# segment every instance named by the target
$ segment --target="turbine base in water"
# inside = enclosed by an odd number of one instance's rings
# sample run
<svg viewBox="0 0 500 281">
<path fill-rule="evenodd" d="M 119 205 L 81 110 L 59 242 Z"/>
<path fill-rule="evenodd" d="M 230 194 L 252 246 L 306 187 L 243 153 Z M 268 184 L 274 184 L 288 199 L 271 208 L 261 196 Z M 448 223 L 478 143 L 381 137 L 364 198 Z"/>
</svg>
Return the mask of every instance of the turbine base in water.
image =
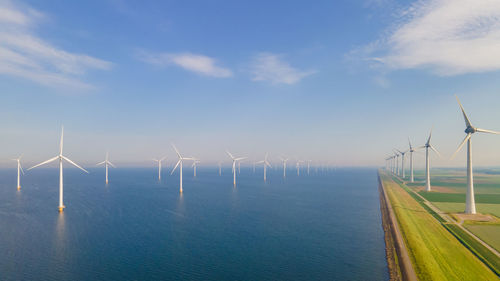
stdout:
<svg viewBox="0 0 500 281">
<path fill-rule="evenodd" d="M 17 190 L 20 190 L 21 188 L 21 186 L 17 186 Z"/>
<path fill-rule="evenodd" d="M 66 206 L 59 206 L 58 208 L 59 212 L 63 212 L 63 211 L 65 207 Z"/>
</svg>

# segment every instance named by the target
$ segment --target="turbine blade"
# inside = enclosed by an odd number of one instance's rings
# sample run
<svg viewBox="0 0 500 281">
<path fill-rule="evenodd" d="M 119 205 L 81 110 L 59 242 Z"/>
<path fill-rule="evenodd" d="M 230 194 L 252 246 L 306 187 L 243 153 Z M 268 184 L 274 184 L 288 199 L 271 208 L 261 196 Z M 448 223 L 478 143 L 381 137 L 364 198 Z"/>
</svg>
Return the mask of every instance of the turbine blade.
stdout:
<svg viewBox="0 0 500 281">
<path fill-rule="evenodd" d="M 429 147 L 441 158 L 442 158 L 442 156 L 437 150 L 436 148 L 435 150 L 435 146 L 434 148 L 431 144 Z"/>
<path fill-rule="evenodd" d="M 266 162 L 263 161 L 259 161 L 254 164 L 261 164 Z"/>
<path fill-rule="evenodd" d="M 176 169 L 179 165 L 182 160 L 180 158 L 178 161 L 171 172 L 171 176 L 173 174 Z"/>
<path fill-rule="evenodd" d="M 89 173 L 89 172 L 74 162 L 68 158 L 64 156 L 61 156 L 63 159 L 75 166 L 83 171 L 87 173 Z"/>
<path fill-rule="evenodd" d="M 234 160 L 234 156 L 228 151 L 226 149 L 226 153 L 230 156 L 230 158 Z"/>
<path fill-rule="evenodd" d="M 265 163 L 267 166 L 272 168 L 269 162 L 267 161 L 265 161 Z"/>
<path fill-rule="evenodd" d="M 476 128 L 476 131 L 479 132 L 493 134 L 500 134 L 500 132 L 489 130 L 484 129 Z"/>
<path fill-rule="evenodd" d="M 466 127 L 472 126 L 470 121 L 466 114 L 464 109 L 460 101 L 456 95 L 455 96 L 460 107 L 463 114 L 464 119 L 465 121 Z"/>
<path fill-rule="evenodd" d="M 471 137 L 471 133 L 470 133 L 468 134 L 467 134 L 463 141 L 461 143 L 458 148 L 452 155 L 450 159 L 453 159 L 455 156 L 461 149 L 467 141 Z"/>
<path fill-rule="evenodd" d="M 100 165 L 105 164 L 106 161 L 104 161 L 97 163 L 96 166 Z"/>
<path fill-rule="evenodd" d="M 34 168 L 38 167 L 51 162 L 58 159 L 59 157 L 60 156 L 55 156 L 57 157 L 54 157 L 48 160 L 38 164 L 28 169 L 29 170 L 33 169 Z"/>
<path fill-rule="evenodd" d="M 179 152 L 173 143 L 171 144 L 177 154 L 179 158 L 182 158 Z"/>
<path fill-rule="evenodd" d="M 60 143 L 60 155 L 62 155 L 63 151 L 63 139 L 64 131 L 64 127 L 62 126 L 61 136 Z"/>
<path fill-rule="evenodd" d="M 21 171 L 23 175 L 25 174 L 23 169 L 21 165 L 21 163 L 19 166 Z"/>
<path fill-rule="evenodd" d="M 408 136 L 408 140 L 410 151 L 412 149 L 412 145 L 411 144 L 410 139 Z"/>
<path fill-rule="evenodd" d="M 116 166 L 110 162 L 108 160 L 108 164 L 114 168 L 116 168 Z"/>
<path fill-rule="evenodd" d="M 163 157 L 158 160 L 161 161 L 162 161 L 166 159 L 168 157 L 166 156 Z"/>
<path fill-rule="evenodd" d="M 430 142 L 432 135 L 433 127 L 431 130 L 426 144 L 429 145 L 430 143 Z"/>
<path fill-rule="evenodd" d="M 236 161 L 240 161 L 245 159 L 248 157 L 242 157 L 234 159 Z"/>
</svg>

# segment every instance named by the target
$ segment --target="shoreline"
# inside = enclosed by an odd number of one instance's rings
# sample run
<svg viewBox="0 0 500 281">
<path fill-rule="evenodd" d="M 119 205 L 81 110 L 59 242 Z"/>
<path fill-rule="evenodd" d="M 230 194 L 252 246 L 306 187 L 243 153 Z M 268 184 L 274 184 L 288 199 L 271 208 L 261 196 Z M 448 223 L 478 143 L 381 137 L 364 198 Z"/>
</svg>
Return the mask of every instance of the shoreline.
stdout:
<svg viewBox="0 0 500 281">
<path fill-rule="evenodd" d="M 378 176 L 380 201 L 380 205 L 382 220 L 382 226 L 384 230 L 384 237 L 386 248 L 386 256 L 389 272 L 390 280 L 418 280 L 414 269 L 410 259 L 393 210 L 378 171 L 377 177 Z"/>
</svg>

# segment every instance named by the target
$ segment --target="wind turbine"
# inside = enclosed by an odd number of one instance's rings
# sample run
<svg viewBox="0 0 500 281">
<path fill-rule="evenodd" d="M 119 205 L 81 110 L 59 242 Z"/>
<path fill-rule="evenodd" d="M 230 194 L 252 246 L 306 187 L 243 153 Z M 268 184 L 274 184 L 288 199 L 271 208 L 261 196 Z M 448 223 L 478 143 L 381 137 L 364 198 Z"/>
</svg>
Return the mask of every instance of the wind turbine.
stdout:
<svg viewBox="0 0 500 281">
<path fill-rule="evenodd" d="M 106 156 L 105 160 L 101 162 L 96 164 L 96 165 L 100 165 L 104 164 L 105 166 L 105 181 L 107 185 L 108 183 L 108 165 L 113 166 L 111 167 L 116 168 L 108 159 L 108 152 L 106 152 Z"/>
<path fill-rule="evenodd" d="M 307 173 L 309 176 L 310 172 L 310 163 L 313 161 L 311 160 L 307 160 Z"/>
<path fill-rule="evenodd" d="M 22 173 L 24 176 L 24 172 L 21 165 L 20 161 L 22 157 L 22 154 L 20 157 L 16 159 L 12 159 L 13 161 L 17 161 L 17 190 L 20 190 L 21 187 L 20 182 L 20 174 Z"/>
<path fill-rule="evenodd" d="M 88 173 L 85 169 L 81 167 L 71 160 L 63 155 L 63 136 L 64 130 L 62 126 L 62 129 L 60 143 L 60 150 L 59 155 L 56 156 L 48 160 L 34 166 L 28 169 L 29 170 L 52 162 L 56 160 L 59 160 L 59 205 L 59 212 L 62 212 L 65 207 L 63 203 L 63 160 L 64 160 L 85 172 Z"/>
<path fill-rule="evenodd" d="M 476 214 L 475 201 L 474 189 L 473 178 L 472 155 L 472 151 L 471 140 L 472 134 L 477 132 L 493 134 L 500 134 L 500 132 L 490 130 L 482 129 L 472 126 L 472 125 L 463 108 L 457 96 L 456 98 L 462 111 L 466 126 L 465 133 L 467 134 L 466 136 L 455 152 L 452 157 L 453 158 L 460 149 L 464 146 L 465 142 L 467 142 L 467 182 L 466 203 L 465 214 Z"/>
<path fill-rule="evenodd" d="M 412 146 L 409 138 L 408 137 L 409 146 L 410 158 L 410 182 L 413 183 L 414 181 L 413 161 L 413 154 L 415 151 L 415 150 Z"/>
<path fill-rule="evenodd" d="M 182 187 L 183 183 L 182 174 L 183 168 L 182 170 L 183 164 L 183 160 L 195 160 L 192 158 L 186 158 L 181 156 L 181 155 L 175 146 L 172 143 L 172 146 L 178 156 L 178 161 L 174 167 L 171 173 L 172 175 L 173 173 L 180 164 L 180 191 L 181 195 L 183 191 Z"/>
<path fill-rule="evenodd" d="M 192 157 L 193 162 L 192 167 L 193 167 L 194 177 L 196 177 L 197 164 L 201 162 L 197 159 L 193 158 Z"/>
<path fill-rule="evenodd" d="M 394 151 L 395 155 L 396 162 L 395 165 L 396 175 L 398 176 L 400 175 L 399 162 L 399 152 L 398 154 L 397 150 Z"/>
<path fill-rule="evenodd" d="M 430 176 L 430 165 L 429 148 L 433 150 L 438 156 L 441 156 L 439 152 L 430 144 L 432 134 L 432 130 L 431 128 L 430 134 L 427 141 L 425 145 L 420 148 L 426 148 L 426 191 L 429 192 L 431 191 Z"/>
<path fill-rule="evenodd" d="M 236 163 L 241 163 L 239 162 L 243 160 L 247 158 L 246 157 L 242 157 L 236 158 L 228 151 L 226 149 L 226 152 L 232 160 L 233 161 L 232 165 L 233 179 L 233 184 L 235 188 L 236 186 Z"/>
<path fill-rule="evenodd" d="M 401 150 L 396 149 L 399 153 L 401 156 L 401 165 L 402 175 L 402 179 L 406 178 L 405 177 L 405 155 L 408 151 L 409 150 L 403 151 L 399 151 Z"/>
<path fill-rule="evenodd" d="M 296 165 L 297 172 L 297 176 L 301 175 L 300 174 L 300 163 L 304 161 L 301 160 L 297 160 Z"/>
<path fill-rule="evenodd" d="M 166 156 L 163 157 L 159 159 L 157 159 L 153 158 L 152 160 L 158 163 L 158 181 L 161 181 L 161 175 L 162 165 L 162 161 L 166 159 Z"/>
<path fill-rule="evenodd" d="M 267 159 L 268 158 L 268 154 L 266 153 L 264 160 L 256 162 L 256 164 L 263 164 L 264 168 L 264 181 L 265 183 L 267 179 L 266 177 L 267 169 L 268 165 L 270 168 L 271 166 Z"/>
<path fill-rule="evenodd" d="M 290 159 L 281 157 L 279 158 L 282 160 L 283 166 L 283 178 L 286 178 L 286 167 L 287 161 Z"/>
</svg>

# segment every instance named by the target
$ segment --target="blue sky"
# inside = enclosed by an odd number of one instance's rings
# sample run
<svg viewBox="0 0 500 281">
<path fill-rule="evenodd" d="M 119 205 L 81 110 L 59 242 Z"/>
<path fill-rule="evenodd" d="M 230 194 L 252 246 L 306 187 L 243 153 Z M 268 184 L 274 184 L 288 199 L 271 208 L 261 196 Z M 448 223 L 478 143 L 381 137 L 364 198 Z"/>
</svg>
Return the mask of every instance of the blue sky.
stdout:
<svg viewBox="0 0 500 281">
<path fill-rule="evenodd" d="M 259 160 L 267 152 L 276 159 L 280 155 L 338 165 L 379 165 L 393 148 L 406 149 L 408 136 L 418 145 L 423 144 L 431 127 L 434 127 L 434 144 L 446 157 L 432 160 L 438 166 L 463 165 L 465 155 L 462 151 L 453 162 L 448 159 L 464 136 L 464 124 L 453 94 L 459 95 L 473 123 L 480 127 L 500 130 L 500 5 L 495 1 L 442 0 L 422 1 L 361 0 L 357 1 L 158 1 L 8 1 L 0 0 L 0 92 L 2 131 L 0 158 L 10 158 L 23 152 L 28 163 L 43 160 L 57 152 L 60 128 L 64 123 L 66 135 L 65 152 L 74 160 L 87 164 L 100 161 L 107 149 L 116 163 L 152 164 L 147 159 L 161 155 L 175 156 L 169 144 L 173 141 L 185 155 L 198 157 L 206 163 L 226 159 L 225 150 Z M 500 136 L 478 135 L 473 137 L 476 165 L 500 165 Z M 416 162 L 423 164 L 422 156 Z"/>
</svg>

